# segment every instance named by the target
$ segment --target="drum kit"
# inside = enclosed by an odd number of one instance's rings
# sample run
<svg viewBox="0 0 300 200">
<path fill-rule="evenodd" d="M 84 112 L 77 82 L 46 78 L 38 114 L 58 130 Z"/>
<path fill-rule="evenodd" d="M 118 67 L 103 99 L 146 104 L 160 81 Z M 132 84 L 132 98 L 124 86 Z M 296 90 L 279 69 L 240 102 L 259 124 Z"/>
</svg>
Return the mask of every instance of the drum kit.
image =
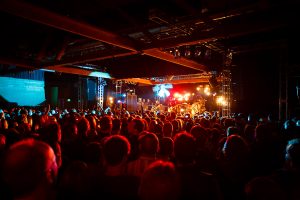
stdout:
<svg viewBox="0 0 300 200">
<path fill-rule="evenodd" d="M 195 102 L 191 104 L 187 103 L 180 103 L 173 106 L 171 106 L 168 108 L 168 112 L 174 112 L 182 114 L 182 115 L 189 114 L 193 117 L 194 115 L 202 113 L 206 111 L 205 102 L 205 100 L 204 99 Z"/>
</svg>

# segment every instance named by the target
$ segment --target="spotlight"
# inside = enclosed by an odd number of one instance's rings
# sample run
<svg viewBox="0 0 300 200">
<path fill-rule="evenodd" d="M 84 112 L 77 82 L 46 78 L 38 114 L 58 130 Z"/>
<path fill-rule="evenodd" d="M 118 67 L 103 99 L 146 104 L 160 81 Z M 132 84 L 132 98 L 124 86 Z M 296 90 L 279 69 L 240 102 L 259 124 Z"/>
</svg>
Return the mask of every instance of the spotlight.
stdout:
<svg viewBox="0 0 300 200">
<path fill-rule="evenodd" d="M 174 57 L 177 58 L 181 56 L 180 52 L 178 48 L 176 48 L 174 52 Z"/>
<path fill-rule="evenodd" d="M 184 53 L 185 57 L 190 57 L 191 55 L 191 51 L 189 47 L 187 47 L 186 46 L 185 51 Z"/>
<path fill-rule="evenodd" d="M 200 47 L 198 46 L 195 47 L 194 56 L 196 57 L 200 57 L 202 53 Z"/>
</svg>

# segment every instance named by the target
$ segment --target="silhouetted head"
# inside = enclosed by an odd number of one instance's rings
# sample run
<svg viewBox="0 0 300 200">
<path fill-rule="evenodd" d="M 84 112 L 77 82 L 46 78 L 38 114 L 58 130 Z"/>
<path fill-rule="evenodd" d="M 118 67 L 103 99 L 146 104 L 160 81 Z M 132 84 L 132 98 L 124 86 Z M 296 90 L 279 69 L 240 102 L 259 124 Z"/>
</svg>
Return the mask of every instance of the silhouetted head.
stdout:
<svg viewBox="0 0 300 200">
<path fill-rule="evenodd" d="M 286 152 L 285 157 L 287 164 L 288 162 L 288 167 L 294 168 L 299 170 L 300 168 L 300 138 L 295 138 L 297 139 L 293 139 L 289 141 L 286 147 Z"/>
<path fill-rule="evenodd" d="M 223 147 L 222 151 L 226 159 L 230 160 L 234 160 L 237 161 L 244 158 L 248 155 L 248 150 L 249 152 L 248 146 L 244 139 L 240 136 L 236 135 L 232 135 L 228 137 L 227 138 L 223 146 Z"/>
<path fill-rule="evenodd" d="M 114 166 L 127 161 L 127 158 L 130 152 L 131 148 L 130 144 L 127 138 L 123 136 L 117 135 L 113 135 L 111 136 L 110 136 L 106 139 L 105 140 L 103 148 L 104 159 L 105 159 L 107 165 Z"/>
<path fill-rule="evenodd" d="M 142 120 L 140 119 L 134 119 L 130 121 L 128 125 L 128 129 L 129 133 L 133 134 L 137 134 L 141 133 L 144 129 L 144 124 Z"/>
<path fill-rule="evenodd" d="M 229 126 L 226 131 L 226 133 L 227 137 L 234 134 L 239 135 L 240 135 L 239 130 L 237 127 L 233 126 Z"/>
<path fill-rule="evenodd" d="M 57 169 L 56 158 L 54 153 L 51 147 L 47 144 L 43 142 L 32 139 L 28 139 L 20 141 L 14 144 L 9 148 L 4 160 L 4 165 L 3 174 L 4 180 L 7 184 L 15 197 L 26 197 L 37 191 L 39 189 L 46 190 L 52 187 L 57 175 Z"/>
<path fill-rule="evenodd" d="M 112 120 L 110 116 L 105 116 L 101 118 L 100 121 L 100 125 L 101 131 L 106 132 L 111 132 L 112 128 Z"/>
<path fill-rule="evenodd" d="M 176 160 L 181 163 L 191 163 L 194 161 L 196 153 L 196 144 L 195 139 L 191 134 L 185 133 L 180 133 L 176 135 L 174 139 L 174 152 Z"/>
<path fill-rule="evenodd" d="M 147 132 L 147 133 L 139 137 L 138 141 L 139 145 L 139 149 L 140 153 L 148 155 L 156 155 L 158 153 L 159 149 L 159 141 L 157 136 L 153 133 Z"/>
<path fill-rule="evenodd" d="M 151 164 L 145 171 L 142 176 L 139 191 L 139 195 L 141 200 L 175 200 L 179 198 L 180 189 L 178 175 L 175 169 L 174 164 L 170 162 L 166 162 L 158 160 Z"/>
</svg>

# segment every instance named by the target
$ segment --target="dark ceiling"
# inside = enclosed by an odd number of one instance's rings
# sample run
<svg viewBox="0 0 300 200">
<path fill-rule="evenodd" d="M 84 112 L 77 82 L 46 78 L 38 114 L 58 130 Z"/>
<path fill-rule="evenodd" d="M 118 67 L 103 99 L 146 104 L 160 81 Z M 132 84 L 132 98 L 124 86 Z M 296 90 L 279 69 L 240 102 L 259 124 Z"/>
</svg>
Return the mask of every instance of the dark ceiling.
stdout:
<svg viewBox="0 0 300 200">
<path fill-rule="evenodd" d="M 273 51 L 283 48 L 293 48 L 299 42 L 297 28 L 299 24 L 299 2 L 294 0 L 290 1 L 258 0 L 172 0 L 111 0 L 107 1 L 97 0 L 84 1 L 80 0 L 29 0 L 25 1 L 9 0 L 0 0 L 0 21 L 2 27 L 0 33 L 0 61 L 2 74 L 10 70 L 31 69 L 41 68 L 46 69 L 52 69 L 62 72 L 87 75 L 90 70 L 109 72 L 112 77 L 119 78 L 147 77 L 192 74 L 214 71 L 219 71 L 234 64 L 235 59 L 246 53 L 264 50 Z"/>
</svg>

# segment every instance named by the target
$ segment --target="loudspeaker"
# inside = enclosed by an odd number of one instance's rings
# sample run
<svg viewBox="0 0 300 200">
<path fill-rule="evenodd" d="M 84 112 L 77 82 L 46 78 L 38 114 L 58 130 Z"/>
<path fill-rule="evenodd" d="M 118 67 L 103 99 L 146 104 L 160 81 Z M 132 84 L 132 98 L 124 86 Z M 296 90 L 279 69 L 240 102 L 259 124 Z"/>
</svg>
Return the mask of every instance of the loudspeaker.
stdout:
<svg viewBox="0 0 300 200">
<path fill-rule="evenodd" d="M 87 79 L 87 97 L 88 101 L 92 101 L 96 100 L 96 91 L 97 89 L 96 80 L 92 79 Z"/>
<path fill-rule="evenodd" d="M 51 106 L 58 106 L 58 92 L 59 90 L 57 86 L 53 86 L 52 88 L 51 86 L 50 97 L 50 102 Z"/>
<path fill-rule="evenodd" d="M 133 94 L 127 94 L 127 100 L 126 98 L 127 104 L 127 110 L 130 112 L 135 112 L 137 109 L 137 95 Z"/>
</svg>

